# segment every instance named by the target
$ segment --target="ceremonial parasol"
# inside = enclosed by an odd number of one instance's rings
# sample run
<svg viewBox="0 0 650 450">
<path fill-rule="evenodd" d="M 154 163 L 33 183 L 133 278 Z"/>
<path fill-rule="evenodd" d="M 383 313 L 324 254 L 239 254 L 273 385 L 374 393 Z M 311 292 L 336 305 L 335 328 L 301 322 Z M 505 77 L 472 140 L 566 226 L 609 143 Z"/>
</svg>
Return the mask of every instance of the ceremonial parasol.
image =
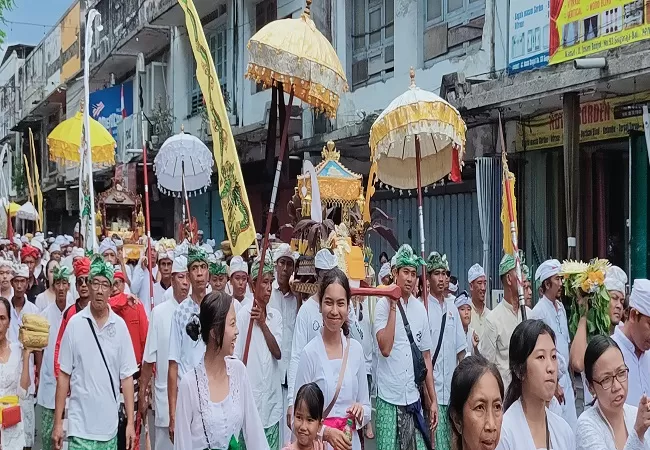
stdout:
<svg viewBox="0 0 650 450">
<path fill-rule="evenodd" d="M 22 220 L 37 221 L 39 218 L 38 212 L 32 203 L 28 201 L 20 207 L 16 214 L 17 218 Z"/>
<path fill-rule="evenodd" d="M 450 173 L 453 181 L 459 181 L 465 142 L 466 126 L 459 112 L 452 106 L 434 93 L 423 90 L 416 86 L 414 68 L 410 69 L 411 84 L 408 90 L 403 94 L 392 101 L 389 105 L 378 117 L 371 128 L 369 142 L 373 164 L 370 172 L 376 171 L 379 179 L 383 182 L 400 189 L 417 189 L 420 243 L 421 256 L 425 258 L 422 187 L 437 182 Z M 423 267 L 423 298 L 426 298 L 426 268 Z M 415 180 L 412 173 L 416 174 Z"/>
<path fill-rule="evenodd" d="M 14 202 L 12 202 L 5 206 L 5 207 L 10 217 L 15 217 L 18 212 L 20 208 L 20 205 Z"/>
<path fill-rule="evenodd" d="M 204 143 L 196 137 L 182 132 L 172 136 L 164 142 L 154 160 L 154 170 L 156 174 L 158 187 L 160 191 L 167 195 L 180 197 L 183 191 L 183 185 L 188 196 L 198 195 L 206 191 L 211 182 L 212 168 L 214 163 L 212 153 Z"/>
<path fill-rule="evenodd" d="M 349 89 L 344 70 L 333 46 L 316 27 L 310 15 L 311 0 L 306 0 L 306 6 L 301 16 L 296 19 L 283 19 L 274 21 L 268 24 L 250 38 L 247 47 L 249 51 L 249 61 L 246 77 L 266 86 L 272 86 L 277 83 L 290 84 L 286 118 L 290 117 L 294 96 L 330 117 L 335 118 L 341 95 Z M 260 258 L 265 261 L 283 159 L 286 149 L 289 119 L 286 119 L 282 130 L 279 156 L 277 164 Z M 242 362 L 247 362 L 253 323 L 251 319 Z M 262 277 L 258 277 L 258 289 L 260 285 Z"/>
<path fill-rule="evenodd" d="M 184 133 L 183 126 L 180 133 L 170 137 L 162 145 L 154 160 L 154 169 L 158 182 L 158 188 L 167 195 L 183 198 L 185 207 L 183 211 L 183 226 L 186 222 L 186 218 L 191 219 L 189 203 L 189 196 L 198 195 L 206 191 L 211 182 L 212 168 L 214 163 L 212 153 L 204 143 L 195 136 Z M 182 233 L 179 241 L 183 240 Z"/>
<path fill-rule="evenodd" d="M 82 111 L 75 114 L 75 116 L 60 123 L 48 136 L 47 141 L 49 148 L 50 160 L 54 161 L 73 162 L 80 163 L 80 147 L 82 138 L 83 114 L 83 104 Z M 108 130 L 101 123 L 89 117 L 90 123 L 91 149 L 92 161 L 95 164 L 113 165 L 115 162 L 115 150 L 116 142 Z"/>
</svg>

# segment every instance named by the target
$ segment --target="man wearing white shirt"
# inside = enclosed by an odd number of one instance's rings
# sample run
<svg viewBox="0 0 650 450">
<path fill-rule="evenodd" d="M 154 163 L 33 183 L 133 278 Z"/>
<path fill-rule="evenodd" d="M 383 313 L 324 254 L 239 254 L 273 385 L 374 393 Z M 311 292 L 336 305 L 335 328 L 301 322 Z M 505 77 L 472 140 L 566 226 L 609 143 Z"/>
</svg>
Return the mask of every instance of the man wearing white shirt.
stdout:
<svg viewBox="0 0 650 450">
<path fill-rule="evenodd" d="M 248 275 L 249 269 L 247 264 L 241 256 L 234 256 L 230 261 L 230 283 L 232 290 L 231 295 L 235 301 L 235 306 L 237 312 L 246 298 L 248 291 L 247 292 L 248 282 Z"/>
<path fill-rule="evenodd" d="M 288 407 L 286 417 L 286 423 L 289 428 L 292 421 L 293 411 L 294 390 L 295 380 L 301 353 L 303 348 L 319 333 L 322 326 L 322 316 L 320 310 L 319 300 L 315 296 L 311 296 L 300 307 L 296 319 L 291 349 L 291 357 L 287 377 L 287 401 Z M 316 254 L 314 260 L 316 276 L 319 281 L 328 270 L 332 269 L 338 265 L 336 256 L 328 249 L 321 249 Z"/>
<path fill-rule="evenodd" d="M 483 335 L 480 339 L 478 348 L 481 355 L 496 365 L 500 373 L 506 390 L 511 381 L 511 375 L 509 363 L 509 350 L 511 337 L 515 329 L 523 320 L 518 297 L 518 286 L 516 274 L 516 261 L 512 254 L 505 254 L 502 259 L 499 266 L 499 273 L 504 289 L 504 298 L 493 310 L 488 313 L 485 324 Z M 530 316 L 530 310 L 526 309 L 528 316 Z M 522 269 L 522 276 L 525 277 L 524 272 Z"/>
<path fill-rule="evenodd" d="M 470 295 L 472 303 L 472 316 L 471 323 L 472 327 L 480 339 L 481 339 L 486 318 L 490 310 L 486 305 L 487 280 L 484 273 L 469 282 L 470 291 Z M 483 270 L 480 265 L 476 264 L 469 270 Z"/>
<path fill-rule="evenodd" d="M 297 300 L 295 294 L 291 291 L 290 280 L 294 272 L 295 264 L 298 254 L 292 251 L 289 244 L 283 243 L 274 251 L 273 256 L 277 278 L 273 283 L 269 306 L 280 312 L 282 319 L 282 335 L 281 350 L 282 356 L 280 362 L 280 378 L 282 387 L 283 401 L 283 411 L 287 411 L 289 406 L 287 395 L 288 390 L 287 375 L 289 363 L 291 360 L 291 350 L 293 337 L 298 309 Z M 286 422 L 282 428 L 282 443 L 290 442 L 291 436 L 291 430 L 287 427 Z"/>
<path fill-rule="evenodd" d="M 536 279 L 541 283 L 542 297 L 531 311 L 530 318 L 544 321 L 548 326 L 552 328 L 556 336 L 556 344 L 558 364 L 558 384 L 555 396 L 562 406 L 562 416 L 572 429 L 576 429 L 577 417 L 574 392 L 571 371 L 569 367 L 570 357 L 570 340 L 567 315 L 564 306 L 561 301 L 562 286 L 563 280 L 560 274 L 561 264 L 557 259 L 546 261 L 539 266 L 536 272 Z"/>
<path fill-rule="evenodd" d="M 170 416 L 169 424 L 170 438 L 173 443 L 173 433 L 175 426 L 175 418 L 176 402 L 178 391 L 178 383 L 186 373 L 195 367 L 201 360 L 205 352 L 205 344 L 203 340 L 193 341 L 186 331 L 186 326 L 194 315 L 199 315 L 200 306 L 205 296 L 208 282 L 208 258 L 206 252 L 199 247 L 190 246 L 188 250 L 187 263 L 191 292 L 189 297 L 182 302 L 173 314 L 169 344 L 168 397 Z"/>
<path fill-rule="evenodd" d="M 111 238 L 104 238 L 99 247 L 99 253 L 104 259 L 107 262 L 113 266 L 114 270 L 119 270 L 126 275 L 126 279 L 125 294 L 132 294 L 130 287 L 132 280 L 128 277 L 125 263 L 120 251 L 118 248 L 118 244 L 122 245 L 123 244 L 121 240 L 117 240 L 117 242 Z"/>
<path fill-rule="evenodd" d="M 246 363 L 246 367 L 252 390 L 253 397 L 261 419 L 267 441 L 271 450 L 280 450 L 280 422 L 283 410 L 280 362 L 281 357 L 282 329 L 282 318 L 279 311 L 269 305 L 275 268 L 269 255 L 263 265 L 257 260 L 251 265 L 250 282 L 251 288 L 255 293 L 256 301 L 245 304 L 237 316 L 237 328 L 241 331 L 236 342 L 235 355 L 243 361 L 248 333 L 250 320 L 254 320 Z M 257 291 L 257 285 L 258 277 L 262 277 Z"/>
<path fill-rule="evenodd" d="M 22 323 L 22 318 L 24 314 L 40 314 L 39 308 L 27 299 L 26 292 L 28 281 L 30 274 L 28 266 L 24 264 L 19 264 L 14 267 L 12 282 L 14 294 L 10 301 L 11 308 L 10 315 L 11 313 L 10 327 L 8 331 L 8 340 L 11 342 L 18 342 L 19 330 Z M 34 441 L 35 421 L 34 404 L 35 382 L 35 370 L 40 371 L 41 364 L 43 355 L 43 351 L 35 351 L 30 356 L 30 375 L 31 381 L 27 399 L 21 401 L 22 417 L 25 432 L 26 446 L 32 448 Z"/>
<path fill-rule="evenodd" d="M 54 420 L 56 381 L 54 366 L 54 351 L 60 325 L 65 311 L 68 305 L 67 298 L 69 290 L 69 283 L 70 271 L 67 267 L 59 266 L 54 269 L 53 280 L 56 294 L 54 303 L 47 306 L 41 313 L 50 325 L 48 341 L 48 345 L 44 350 L 39 379 L 39 388 L 37 396 L 37 403 L 41 409 L 41 423 L 40 432 L 42 440 L 41 450 L 50 450 L 52 443 L 51 438 Z"/>
<path fill-rule="evenodd" d="M 69 450 L 95 449 L 100 450 L 115 450 L 117 446 L 118 420 L 120 400 L 120 385 L 123 393 L 126 425 L 126 447 L 130 448 L 135 441 L 134 420 L 134 386 L 133 375 L 138 369 L 129 333 L 125 322 L 111 310 L 108 302 L 113 281 L 114 267 L 96 255 L 90 266 L 91 297 L 89 305 L 71 318 L 64 333 L 59 356 L 60 372 L 57 381 L 55 404 L 55 420 L 52 438 L 55 450 L 61 449 L 63 445 L 63 415 L 68 391 L 70 396 L 67 412 Z"/>
<path fill-rule="evenodd" d="M 623 354 L 625 363 L 629 369 L 628 382 L 628 391 L 626 403 L 633 406 L 637 406 L 642 396 L 650 394 L 650 281 L 646 279 L 635 279 L 629 301 L 630 312 L 629 317 L 623 324 L 616 327 L 612 337 L 618 344 Z"/>
<path fill-rule="evenodd" d="M 155 412 L 154 433 L 154 449 L 159 450 L 173 450 L 173 445 L 169 436 L 169 416 L 168 391 L 169 343 L 173 316 L 179 305 L 188 297 L 189 287 L 189 279 L 187 269 L 187 259 L 183 254 L 174 258 L 171 283 L 172 295 L 152 310 L 144 353 L 143 360 L 139 399 L 141 399 L 140 407 L 141 417 L 146 417 L 148 406 L 150 379 L 151 381 L 154 364 L 156 368 L 154 383 L 154 408 Z"/>
<path fill-rule="evenodd" d="M 455 297 L 446 296 L 446 282 L 449 265 L 445 255 L 441 255 L 437 252 L 432 252 L 426 262 L 430 291 L 428 298 L 428 318 L 431 335 L 432 351 L 432 358 L 434 370 L 434 383 L 438 402 L 439 420 L 435 435 L 436 448 L 446 449 L 451 447 L 451 430 L 447 412 L 450 399 L 451 380 L 457 364 L 464 358 L 467 347 L 466 338 L 457 308 L 454 303 Z M 470 269 L 470 281 L 473 274 Z"/>
<path fill-rule="evenodd" d="M 438 401 L 433 380 L 431 336 L 425 306 L 412 295 L 413 286 L 417 281 L 417 271 L 425 263 L 419 256 L 415 255 L 411 247 L 405 244 L 401 246 L 396 255 L 393 267 L 394 282 L 401 288 L 402 296 L 399 300 L 380 298 L 376 307 L 374 329 L 379 349 L 377 373 L 377 384 L 378 388 L 376 430 L 377 448 L 388 449 L 416 450 L 416 448 L 432 448 L 429 442 L 429 430 L 434 430 L 438 420 Z M 402 317 L 402 309 L 407 319 L 414 344 L 422 353 L 426 370 L 424 383 L 429 402 L 429 424 L 424 423 L 422 402 L 416 381 L 410 341 Z M 414 435 L 407 437 L 399 431 L 403 426 L 415 430 Z"/>
</svg>

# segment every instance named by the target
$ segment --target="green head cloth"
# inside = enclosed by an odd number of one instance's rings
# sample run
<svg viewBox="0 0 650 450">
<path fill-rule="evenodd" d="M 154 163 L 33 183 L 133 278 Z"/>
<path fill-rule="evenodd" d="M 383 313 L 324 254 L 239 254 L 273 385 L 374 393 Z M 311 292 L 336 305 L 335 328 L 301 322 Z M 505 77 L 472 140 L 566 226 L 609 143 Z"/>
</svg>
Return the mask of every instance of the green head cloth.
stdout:
<svg viewBox="0 0 650 450">
<path fill-rule="evenodd" d="M 263 263 L 262 274 L 274 274 L 275 268 L 268 252 L 267 253 L 264 264 Z M 260 269 L 260 259 L 256 259 L 253 263 L 250 270 L 250 274 L 252 279 L 256 279 L 258 277 Z"/>
<path fill-rule="evenodd" d="M 106 277 L 112 285 L 114 281 L 114 268 L 112 264 L 106 262 L 102 256 L 97 254 L 92 256 L 92 260 L 90 265 L 89 278 L 91 280 L 98 276 Z"/>
<path fill-rule="evenodd" d="M 515 259 L 512 254 L 505 254 L 502 259 L 499 265 L 499 276 L 502 276 L 515 269 L 516 264 Z"/>
<path fill-rule="evenodd" d="M 227 265 L 222 261 L 218 261 L 213 263 L 209 263 L 209 269 L 210 275 L 227 275 Z"/>
<path fill-rule="evenodd" d="M 449 272 L 449 264 L 446 255 L 442 255 L 437 252 L 431 252 L 426 262 L 427 272 L 432 272 L 436 270 L 442 269 Z"/>
<path fill-rule="evenodd" d="M 64 280 L 69 282 L 70 276 L 71 276 L 71 272 L 69 268 L 64 266 L 58 266 L 54 268 L 53 273 L 53 281 L 55 281 Z"/>
<path fill-rule="evenodd" d="M 421 266 L 425 264 L 425 262 L 420 256 L 416 255 L 409 244 L 402 245 L 394 256 L 395 262 L 394 267 L 398 270 L 404 267 L 411 267 L 417 269 Z"/>
<path fill-rule="evenodd" d="M 188 249 L 187 260 L 187 265 L 189 270 L 192 264 L 199 262 L 204 262 L 207 266 L 208 262 L 208 256 L 206 251 L 202 248 L 198 246 L 190 245 Z"/>
</svg>

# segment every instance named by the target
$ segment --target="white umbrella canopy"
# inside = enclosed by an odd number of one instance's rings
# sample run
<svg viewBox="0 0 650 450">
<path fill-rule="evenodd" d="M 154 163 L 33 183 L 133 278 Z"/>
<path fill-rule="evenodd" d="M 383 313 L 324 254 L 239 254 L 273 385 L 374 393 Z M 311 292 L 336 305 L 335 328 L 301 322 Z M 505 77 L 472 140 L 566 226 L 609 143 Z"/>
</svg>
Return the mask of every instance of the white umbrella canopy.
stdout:
<svg viewBox="0 0 650 450">
<path fill-rule="evenodd" d="M 164 142 L 154 160 L 154 168 L 157 178 L 158 188 L 164 193 L 171 196 L 180 196 L 183 189 L 183 182 L 188 196 L 197 195 L 206 191 L 211 182 L 213 159 L 212 153 L 204 143 L 196 137 L 182 132 L 169 138 Z"/>
<path fill-rule="evenodd" d="M 20 207 L 16 215 L 16 217 L 23 220 L 36 221 L 40 218 L 36 209 L 32 203 L 28 201 Z"/>
<path fill-rule="evenodd" d="M 405 93 L 393 100 L 379 116 L 371 127 L 370 138 L 371 158 L 377 161 L 379 179 L 386 184 L 402 189 L 417 189 L 415 136 L 419 136 L 420 150 L 421 186 L 427 186 L 440 180 L 451 172 L 454 147 L 458 152 L 458 163 L 462 166 L 465 143 L 466 126 L 459 112 L 447 102 L 434 93 L 418 88 L 415 84 L 415 72 L 411 69 L 411 85 Z"/>
</svg>

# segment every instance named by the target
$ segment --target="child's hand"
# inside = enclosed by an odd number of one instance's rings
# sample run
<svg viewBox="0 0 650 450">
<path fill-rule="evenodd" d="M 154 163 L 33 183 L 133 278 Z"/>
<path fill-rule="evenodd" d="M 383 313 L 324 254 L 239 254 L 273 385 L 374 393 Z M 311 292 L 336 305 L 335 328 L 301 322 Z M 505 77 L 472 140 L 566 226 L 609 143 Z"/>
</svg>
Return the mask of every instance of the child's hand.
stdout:
<svg viewBox="0 0 650 450">
<path fill-rule="evenodd" d="M 318 440 L 315 440 L 313 444 L 313 450 L 325 450 L 324 444 L 322 441 Z"/>
<path fill-rule="evenodd" d="M 352 450 L 352 444 L 345 434 L 345 433 L 337 429 L 329 427 L 326 427 L 323 439 L 328 443 L 336 450 Z"/>
</svg>

